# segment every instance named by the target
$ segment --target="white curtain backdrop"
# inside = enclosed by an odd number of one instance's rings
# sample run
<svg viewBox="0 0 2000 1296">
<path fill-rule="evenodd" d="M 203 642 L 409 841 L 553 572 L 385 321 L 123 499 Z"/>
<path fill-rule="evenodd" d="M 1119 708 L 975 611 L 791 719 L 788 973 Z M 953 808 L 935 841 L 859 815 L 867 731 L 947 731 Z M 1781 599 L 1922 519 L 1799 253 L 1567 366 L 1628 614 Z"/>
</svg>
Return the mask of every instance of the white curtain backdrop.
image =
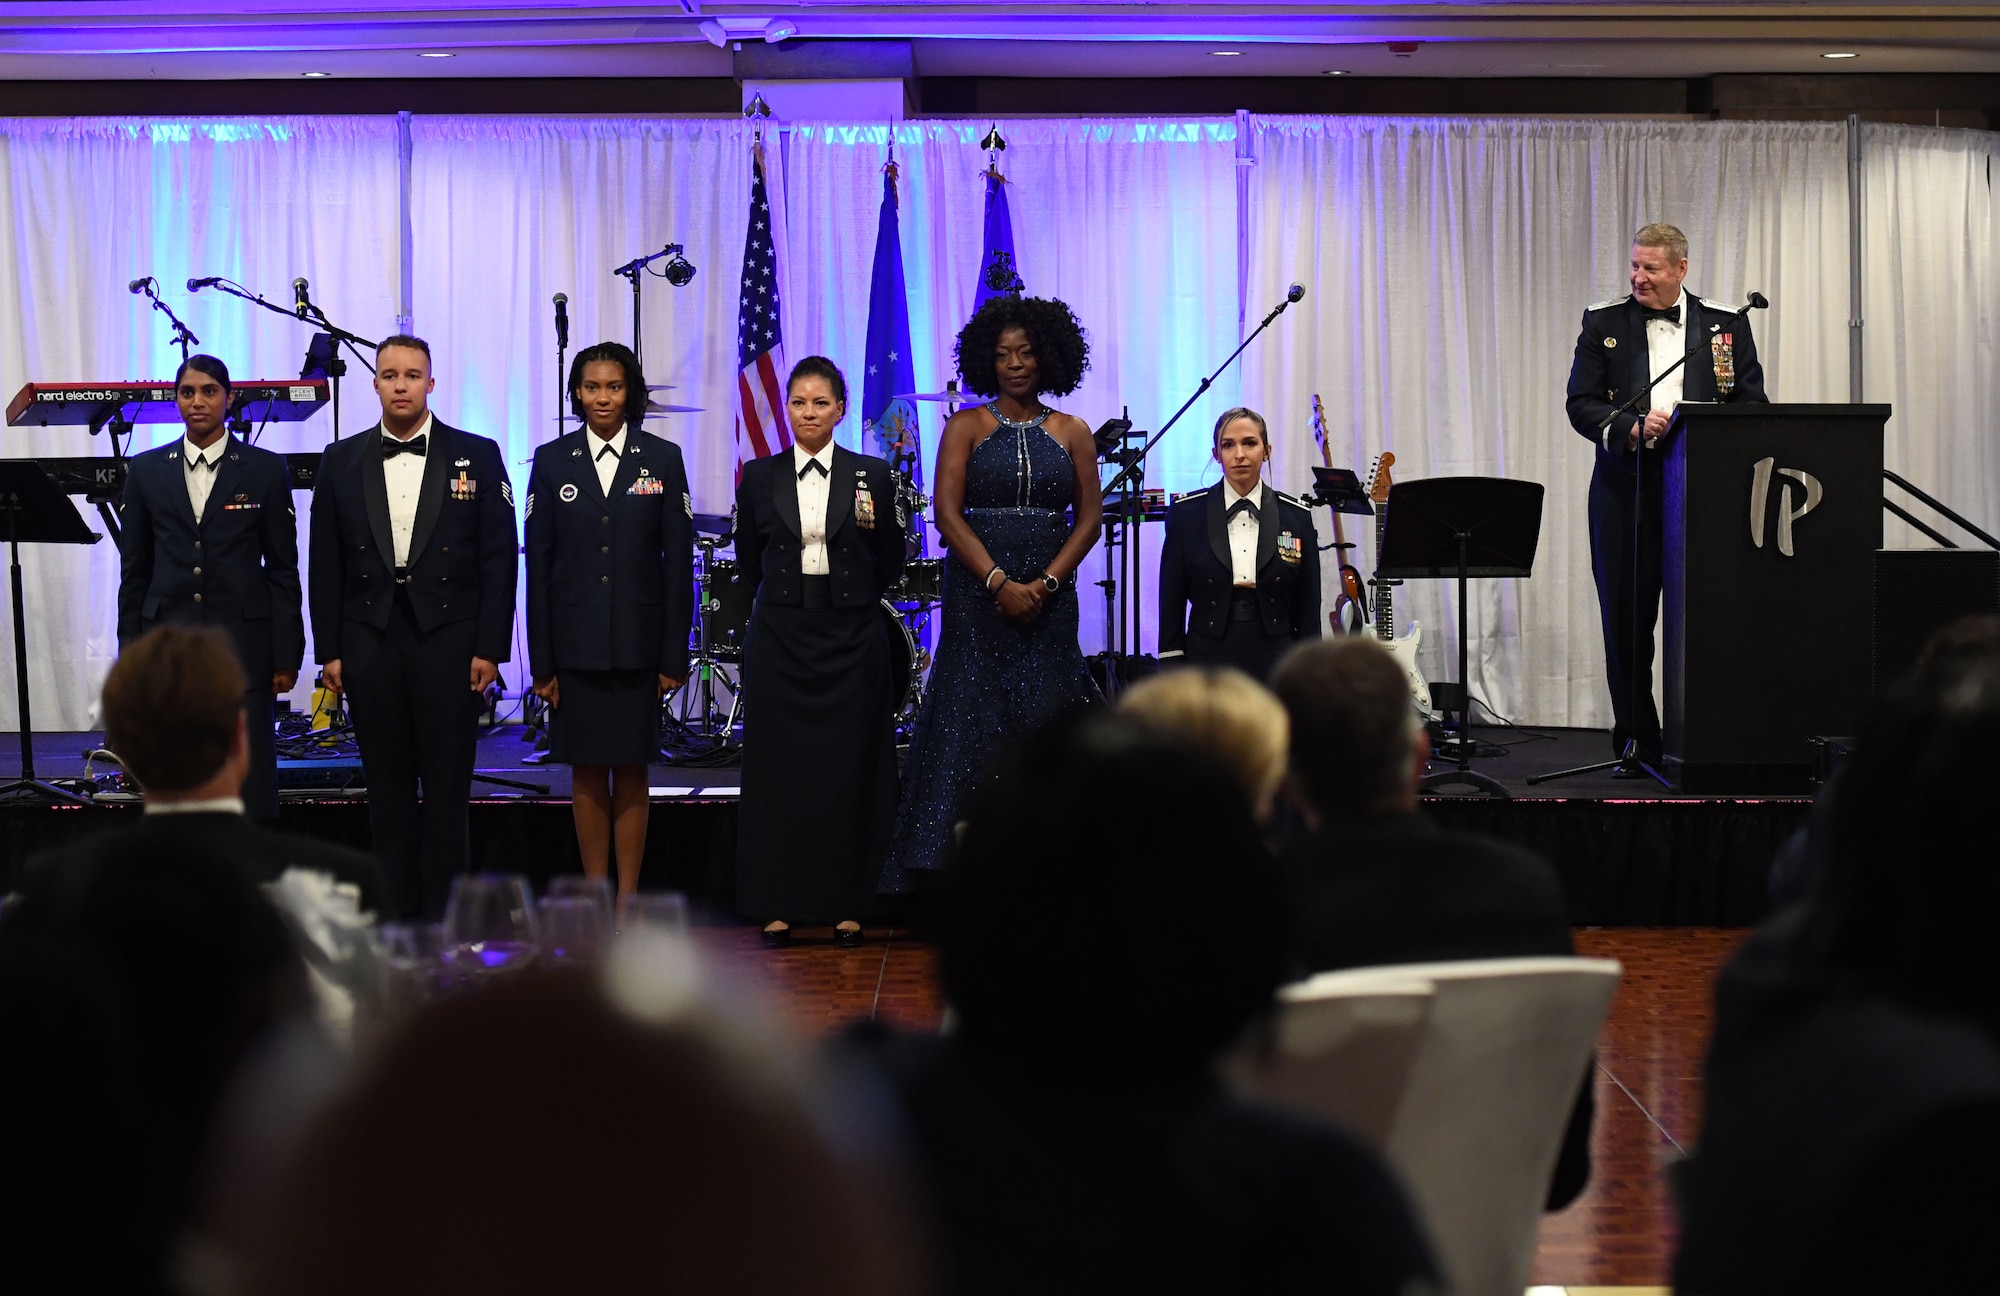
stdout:
<svg viewBox="0 0 2000 1296">
<path fill-rule="evenodd" d="M 1623 294 L 1628 238 L 1646 220 L 1671 220 L 1692 238 L 1691 290 L 1729 304 L 1757 288 L 1774 306 L 1754 320 L 1772 396 L 1785 401 L 1847 400 L 1847 129 L 1841 124 L 1254 118 L 1002 121 L 1019 266 L 1030 293 L 1067 299 L 1092 335 L 1093 367 L 1082 390 L 1059 403 L 1094 425 L 1128 406 L 1137 427 L 1156 428 L 1295 280 L 1308 294 L 1196 405 L 1155 453 L 1147 484 L 1181 492 L 1214 480 L 1208 430 L 1222 408 L 1247 402 L 1271 420 L 1281 489 L 1310 486 L 1309 396 L 1325 399 L 1337 463 L 1365 471 L 1379 449 L 1396 451 L 1398 478 L 1472 473 L 1540 481 L 1548 491 L 1535 577 L 1474 583 L 1471 683 L 1476 696 L 1521 722 L 1600 725 L 1609 720 L 1583 512 L 1592 452 L 1563 417 L 1563 390 L 1583 306 Z M 387 118 L 0 120 L 0 395 L 26 382 L 164 377 L 177 360 L 165 326 L 125 284 L 150 273 L 211 350 L 247 379 L 296 374 L 310 330 L 221 295 L 185 293 L 188 276 L 226 274 L 284 304 L 288 280 L 304 274 L 334 319 L 368 336 L 394 328 L 402 221 L 397 121 Z M 550 296 L 569 294 L 573 347 L 631 336 L 631 292 L 611 267 L 675 240 L 700 269 L 689 287 L 645 280 L 648 376 L 705 413 L 653 422 L 687 451 L 697 508 L 721 513 L 732 500 L 736 309 L 750 174 L 751 127 L 740 119 L 415 118 L 409 191 L 415 327 L 435 345 L 440 416 L 502 441 L 517 487 L 558 406 Z M 1991 529 L 2000 522 L 2000 453 L 1993 430 L 2000 253 L 1990 174 L 2000 135 L 1870 126 L 1864 168 L 1867 399 L 1894 404 L 1887 462 Z M 821 351 L 860 378 L 882 166 L 894 140 L 918 386 L 943 386 L 980 252 L 984 122 L 799 123 L 766 132 L 790 358 Z M 83 729 L 115 647 L 116 554 L 109 545 L 25 553 L 33 698 L 39 728 Z M 1401 619 L 1424 622 L 1426 670 L 1444 679 L 1458 613 L 1444 583 L 1411 583 L 1400 592 Z M 9 429 L 9 455 L 102 453 L 80 428 Z M 266 434 L 277 450 L 323 446 L 329 417 Z M 349 433 L 373 421 L 373 396 L 357 366 L 343 423 Z M 1157 525 L 1150 527 L 1141 647 L 1151 650 Z M 1102 647 L 1101 600 L 1086 584 L 1084 648 Z M 928 461 L 942 417 L 933 405 L 923 418 Z M 0 727 L 17 724 L 11 689 L 0 687 Z M 138 447 L 171 438 L 175 425 L 151 425 Z M 0 664 L 12 655 L 11 631 L 0 622 Z M 1889 544 L 1920 543 L 1896 523 Z"/>
<path fill-rule="evenodd" d="M 2000 401 L 2000 353 L 1994 336 L 2000 312 L 2000 222 L 1995 221 L 1992 180 L 2000 134 L 1868 125 L 1863 138 L 1864 400 L 1892 404 L 1884 463 L 1991 534 L 2000 534 L 2000 439 L 1994 412 Z M 1886 517 L 1885 546 L 1928 548 L 1934 543 L 1900 520 Z M 1934 524 L 1936 515 L 1893 486 L 1888 496 Z M 1963 545 L 1977 543 L 1950 525 L 1939 528 Z"/>
<path fill-rule="evenodd" d="M 1584 508 L 1593 450 L 1567 423 L 1563 398 L 1582 311 L 1589 303 L 1623 295 L 1631 234 L 1652 219 L 1677 224 L 1691 239 L 1689 291 L 1731 305 L 1755 288 L 1774 304 L 1753 320 L 1770 392 L 1779 401 L 1846 400 L 1846 130 L 1840 124 L 1253 118 L 1249 298 L 1253 308 L 1296 279 L 1310 296 L 1249 353 L 1243 389 L 1273 422 L 1282 488 L 1306 489 L 1315 455 L 1306 424 L 1313 392 L 1326 402 L 1335 464 L 1365 473 L 1381 449 L 1396 453 L 1396 479 L 1478 474 L 1540 482 L 1547 488 L 1539 553 L 1532 579 L 1471 583 L 1469 680 L 1475 697 L 1521 723 L 1608 726 L 1609 707 Z M 1424 672 L 1432 679 L 1456 679 L 1456 585 L 1413 581 L 1397 591 L 1398 626 L 1422 622 Z"/>
<path fill-rule="evenodd" d="M 1091 338 L 1091 368 L 1079 392 L 1051 402 L 1094 426 L 1128 408 L 1138 428 L 1157 428 L 1238 341 L 1236 123 L 1231 119 L 1037 119 L 999 122 L 1018 267 L 1030 295 L 1061 298 L 1073 308 Z M 821 351 L 843 367 L 859 394 L 883 166 L 892 132 L 900 170 L 900 219 L 918 387 L 937 391 L 953 375 L 953 344 L 970 311 L 981 250 L 986 153 L 977 145 L 992 123 L 926 121 L 874 125 L 806 124 L 791 128 L 786 158 L 791 259 L 787 264 L 789 355 Z M 1217 414 L 1238 402 L 1238 371 L 1232 370 L 1176 426 L 1149 461 L 1146 484 L 1180 492 L 1214 479 L 1208 434 Z M 1082 641 L 1087 653 L 1103 648 L 1102 553 L 1095 550 L 1084 566 Z M 1161 528 L 1151 525 L 1142 589 L 1142 643 L 1155 647 L 1153 583 Z M 943 420 L 942 405 L 929 405 L 921 415 L 927 478 Z M 849 445 L 859 436 L 860 412 L 852 411 L 840 434 Z"/>
<path fill-rule="evenodd" d="M 212 291 L 190 297 L 183 285 L 192 276 L 225 275 L 289 308 L 291 278 L 304 275 L 331 318 L 360 333 L 393 325 L 397 284 L 399 203 L 396 122 L 392 118 L 306 117 L 262 120 L 0 119 L 0 391 L 10 398 L 23 383 L 170 378 L 179 361 L 165 320 L 125 290 L 131 279 L 156 275 L 162 295 L 236 378 L 263 379 L 298 375 L 311 330 Z M 98 687 L 116 652 L 117 553 L 109 539 L 88 548 L 28 546 L 22 548 L 32 715 L 39 730 L 79 730 L 93 724 Z M 7 428 L 7 456 L 85 456 L 108 452 L 81 427 Z M 260 442 L 278 451 L 317 448 L 330 436 L 330 415 L 324 411 L 303 425 L 273 425 Z M 0 729 L 17 730 L 11 618 L 0 616 Z M 142 425 L 132 448 L 145 449 L 178 436 L 178 423 Z M 371 406 L 364 372 L 347 384 L 352 400 Z M 85 508 L 86 519 L 101 529 L 95 509 Z M 302 548 L 305 497 L 299 496 Z"/>
</svg>

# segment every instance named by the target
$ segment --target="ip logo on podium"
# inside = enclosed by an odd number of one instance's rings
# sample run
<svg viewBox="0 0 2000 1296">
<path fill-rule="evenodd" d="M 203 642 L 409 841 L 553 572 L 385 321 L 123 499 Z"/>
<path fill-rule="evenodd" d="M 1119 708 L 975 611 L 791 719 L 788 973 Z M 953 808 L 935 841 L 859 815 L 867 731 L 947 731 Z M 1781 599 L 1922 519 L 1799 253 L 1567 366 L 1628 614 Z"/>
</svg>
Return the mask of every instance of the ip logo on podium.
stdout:
<svg viewBox="0 0 2000 1296">
<path fill-rule="evenodd" d="M 1785 557 L 1795 557 L 1793 525 L 1818 507 L 1824 496 L 1822 484 L 1814 475 L 1795 468 L 1775 468 L 1776 475 L 1789 480 L 1779 482 L 1780 501 L 1776 513 L 1776 546 Z M 1756 548 L 1764 548 L 1767 537 L 1766 517 L 1774 471 L 1775 457 L 1764 457 L 1754 464 L 1749 508 L 1751 537 Z M 1798 483 L 1803 492 L 1802 501 L 1795 496 L 1793 482 Z"/>
</svg>

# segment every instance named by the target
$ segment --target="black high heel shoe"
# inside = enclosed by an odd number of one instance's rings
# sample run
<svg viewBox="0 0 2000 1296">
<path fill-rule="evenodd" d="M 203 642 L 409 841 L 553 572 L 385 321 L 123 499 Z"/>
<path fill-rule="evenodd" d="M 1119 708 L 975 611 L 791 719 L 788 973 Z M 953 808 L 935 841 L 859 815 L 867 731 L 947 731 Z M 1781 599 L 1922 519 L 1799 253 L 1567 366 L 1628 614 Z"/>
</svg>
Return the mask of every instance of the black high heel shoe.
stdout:
<svg viewBox="0 0 2000 1296">
<path fill-rule="evenodd" d="M 759 933 L 764 947 L 773 949 L 789 947 L 791 941 L 791 929 L 787 926 L 773 928 L 767 927 Z"/>
<path fill-rule="evenodd" d="M 853 930 L 846 930 L 836 926 L 834 930 L 834 945 L 839 948 L 859 948 L 865 943 L 865 932 L 858 924 Z"/>
</svg>

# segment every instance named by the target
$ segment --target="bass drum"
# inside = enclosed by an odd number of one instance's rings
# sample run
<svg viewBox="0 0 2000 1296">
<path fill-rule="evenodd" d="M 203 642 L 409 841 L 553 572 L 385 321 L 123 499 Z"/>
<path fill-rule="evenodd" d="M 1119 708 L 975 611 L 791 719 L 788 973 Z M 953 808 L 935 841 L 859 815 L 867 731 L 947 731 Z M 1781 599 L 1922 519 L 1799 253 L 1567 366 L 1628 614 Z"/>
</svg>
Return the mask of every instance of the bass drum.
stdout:
<svg viewBox="0 0 2000 1296">
<path fill-rule="evenodd" d="M 754 593 L 743 579 L 737 562 L 727 559 L 714 559 L 709 567 L 706 601 L 701 610 L 702 624 L 709 646 L 709 654 L 718 660 L 740 662 L 751 618 Z"/>
<path fill-rule="evenodd" d="M 878 605 L 889 647 L 891 686 L 891 714 L 900 720 L 914 714 L 919 698 L 921 648 L 899 611 L 885 598 Z"/>
</svg>

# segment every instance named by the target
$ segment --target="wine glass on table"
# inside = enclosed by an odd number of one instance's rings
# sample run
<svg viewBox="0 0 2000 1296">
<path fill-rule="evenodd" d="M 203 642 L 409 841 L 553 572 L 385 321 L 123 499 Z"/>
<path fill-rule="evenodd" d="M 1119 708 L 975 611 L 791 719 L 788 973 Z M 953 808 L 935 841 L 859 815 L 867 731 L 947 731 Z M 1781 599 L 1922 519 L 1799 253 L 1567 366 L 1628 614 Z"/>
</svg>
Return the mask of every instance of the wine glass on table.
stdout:
<svg viewBox="0 0 2000 1296">
<path fill-rule="evenodd" d="M 540 935 L 536 912 L 527 878 L 513 874 L 467 874 L 455 877 L 443 922 L 448 961 L 454 969 L 478 975 L 496 975 L 526 967 L 534 961 L 540 949 Z"/>
</svg>

